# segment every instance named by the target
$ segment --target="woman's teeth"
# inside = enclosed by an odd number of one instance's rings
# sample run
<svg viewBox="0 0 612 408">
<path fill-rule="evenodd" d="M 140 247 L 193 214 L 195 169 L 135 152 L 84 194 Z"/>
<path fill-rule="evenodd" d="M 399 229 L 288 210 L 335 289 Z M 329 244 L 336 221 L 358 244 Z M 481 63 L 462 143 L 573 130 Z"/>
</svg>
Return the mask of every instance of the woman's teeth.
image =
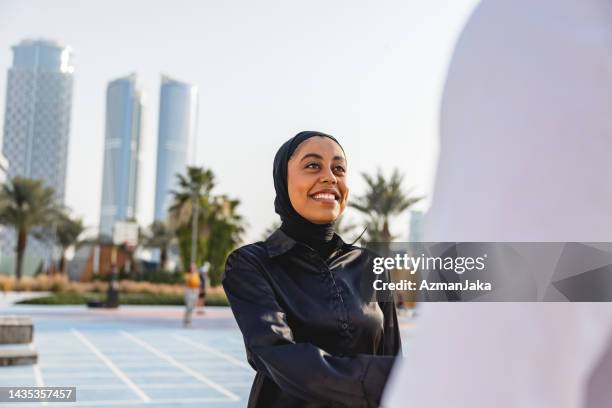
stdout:
<svg viewBox="0 0 612 408">
<path fill-rule="evenodd" d="M 322 193 L 318 194 L 316 194 L 312 197 L 315 199 L 318 200 L 334 200 L 336 199 L 334 195 L 333 194 L 329 194 Z"/>
</svg>

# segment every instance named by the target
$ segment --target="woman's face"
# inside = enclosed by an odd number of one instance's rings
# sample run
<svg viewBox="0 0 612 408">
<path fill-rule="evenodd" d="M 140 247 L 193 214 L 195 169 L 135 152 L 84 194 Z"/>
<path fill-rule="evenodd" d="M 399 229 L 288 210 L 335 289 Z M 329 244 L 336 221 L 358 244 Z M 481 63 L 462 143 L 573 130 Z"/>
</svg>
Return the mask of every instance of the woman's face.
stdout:
<svg viewBox="0 0 612 408">
<path fill-rule="evenodd" d="M 291 157 L 288 163 L 288 192 L 291 203 L 298 214 L 313 223 L 318 224 L 330 223 L 338 218 L 346 207 L 349 189 L 346 183 L 347 166 L 343 151 L 337 143 L 326 137 L 314 136 L 301 143 Z"/>
</svg>

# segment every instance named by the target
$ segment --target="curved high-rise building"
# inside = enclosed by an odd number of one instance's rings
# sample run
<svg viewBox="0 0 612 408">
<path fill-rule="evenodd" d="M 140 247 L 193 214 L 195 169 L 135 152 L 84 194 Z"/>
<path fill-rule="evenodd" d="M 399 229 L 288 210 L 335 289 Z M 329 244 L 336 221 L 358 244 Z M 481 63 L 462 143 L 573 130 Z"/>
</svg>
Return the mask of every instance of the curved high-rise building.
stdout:
<svg viewBox="0 0 612 408">
<path fill-rule="evenodd" d="M 41 180 L 44 186 L 54 188 L 58 203 L 64 203 L 72 99 L 73 79 L 72 53 L 71 48 L 52 41 L 41 40 L 24 40 L 12 47 L 13 55 L 13 65 L 8 69 L 2 147 L 2 152 L 9 164 L 7 178 L 18 176 Z M 50 262 L 53 251 L 53 243 L 30 236 L 24 260 L 24 275 L 33 274 L 42 259 L 44 267 Z M 0 270 L 11 270 L 15 245 L 15 231 L 11 228 L 7 228 L 0 232 L 3 257 Z"/>
<path fill-rule="evenodd" d="M 9 177 L 19 176 L 42 180 L 45 186 L 54 188 L 59 203 L 64 201 L 67 158 L 73 81 L 73 68 L 71 64 L 71 49 L 52 41 L 42 40 L 25 40 L 12 47 L 13 53 L 13 66 L 8 70 L 2 151 L 10 163 Z"/>
<path fill-rule="evenodd" d="M 170 78 L 163 75 L 160 91 L 160 102 L 158 136 L 156 177 L 155 205 L 154 216 L 155 220 L 165 221 L 167 217 L 167 211 L 172 201 L 171 191 L 176 188 L 177 174 L 185 174 L 187 166 L 193 164 L 195 155 L 195 149 L 197 126 L 198 91 L 196 86 Z"/>
<path fill-rule="evenodd" d="M 136 74 L 132 74 L 126 77 L 116 79 L 108 84 L 106 96 L 106 127 L 105 134 L 102 197 L 100 217 L 100 234 L 111 238 L 114 223 L 118 221 L 124 221 L 137 218 L 137 203 L 140 163 L 140 155 L 142 124 L 143 95 L 138 84 Z"/>
</svg>

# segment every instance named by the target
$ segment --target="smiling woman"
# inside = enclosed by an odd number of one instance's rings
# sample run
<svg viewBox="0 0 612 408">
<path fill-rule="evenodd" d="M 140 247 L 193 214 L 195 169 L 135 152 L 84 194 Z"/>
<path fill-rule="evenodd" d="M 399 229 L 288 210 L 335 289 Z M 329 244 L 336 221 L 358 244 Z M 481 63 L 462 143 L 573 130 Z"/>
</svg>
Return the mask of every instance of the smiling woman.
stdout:
<svg viewBox="0 0 612 408">
<path fill-rule="evenodd" d="M 233 312 L 244 338 L 248 361 L 257 372 L 250 394 L 248 407 L 377 407 L 386 381 L 395 359 L 401 348 L 396 312 L 393 302 L 373 302 L 361 296 L 360 278 L 370 271 L 376 254 L 343 241 L 334 231 L 334 223 L 346 208 L 349 190 L 346 183 L 347 163 L 345 152 L 334 137 L 318 132 L 301 132 L 281 146 L 275 157 L 273 171 L 276 194 L 275 209 L 283 224 L 264 241 L 243 246 L 232 253 L 227 260 L 223 285 Z"/>
</svg>

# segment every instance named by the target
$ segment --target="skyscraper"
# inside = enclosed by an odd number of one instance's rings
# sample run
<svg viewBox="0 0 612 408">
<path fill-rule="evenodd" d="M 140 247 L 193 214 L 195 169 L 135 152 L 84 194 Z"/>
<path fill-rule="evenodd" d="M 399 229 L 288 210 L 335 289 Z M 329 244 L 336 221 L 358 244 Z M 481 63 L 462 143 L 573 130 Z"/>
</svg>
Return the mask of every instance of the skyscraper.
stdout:
<svg viewBox="0 0 612 408">
<path fill-rule="evenodd" d="M 2 152 L 10 163 L 8 176 L 11 178 L 17 175 L 30 178 L 41 179 L 45 186 L 54 188 L 60 203 L 64 201 L 68 145 L 73 81 L 73 68 L 71 64 L 71 49 L 54 42 L 45 40 L 25 40 L 12 47 L 13 53 L 13 65 L 8 71 Z"/>
<path fill-rule="evenodd" d="M 64 203 L 73 81 L 73 67 L 71 63 L 71 49 L 54 41 L 42 40 L 24 40 L 12 47 L 13 53 L 13 65 L 8 69 L 2 148 L 2 152 L 10 164 L 8 168 L 8 178 L 19 176 L 42 180 L 43 184 L 54 189 L 59 203 Z M 50 260 L 54 244 L 30 238 L 24 262 L 24 274 L 32 273 L 41 259 L 45 264 Z M 3 260 L 3 268 L 7 266 L 4 261 L 11 262 L 8 258 L 14 250 L 15 242 L 14 229 L 6 228 L 1 232 L 3 253 L 7 255 Z"/>
<path fill-rule="evenodd" d="M 138 84 L 136 74 L 117 79 L 108 84 L 106 98 L 106 122 L 101 209 L 100 218 L 100 234 L 111 238 L 114 222 L 137 218 L 137 208 L 138 180 L 140 165 L 140 155 L 142 124 L 142 110 L 143 106 L 142 93 Z"/>
<path fill-rule="evenodd" d="M 410 215 L 409 242 L 422 242 L 424 213 L 418 210 L 410 210 Z"/>
<path fill-rule="evenodd" d="M 160 95 L 157 161 L 156 176 L 155 209 L 154 216 L 155 220 L 167 220 L 167 211 L 172 199 L 170 192 L 176 187 L 176 174 L 185 174 L 186 166 L 193 164 L 195 153 L 195 147 L 197 127 L 198 92 L 196 86 L 172 79 L 166 76 L 162 76 Z"/>
</svg>

